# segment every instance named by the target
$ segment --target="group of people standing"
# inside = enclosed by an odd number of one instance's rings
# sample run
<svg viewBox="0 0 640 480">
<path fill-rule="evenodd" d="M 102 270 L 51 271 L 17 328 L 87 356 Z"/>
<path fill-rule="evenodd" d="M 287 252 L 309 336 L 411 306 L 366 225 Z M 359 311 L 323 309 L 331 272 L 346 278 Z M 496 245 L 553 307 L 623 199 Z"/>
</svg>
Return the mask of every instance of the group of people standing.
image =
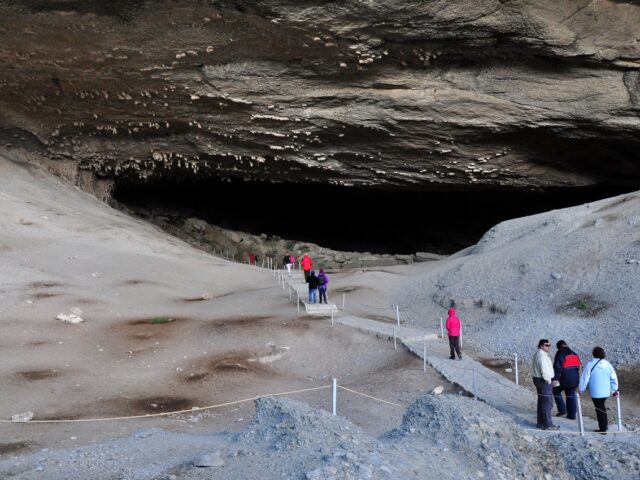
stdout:
<svg viewBox="0 0 640 480">
<path fill-rule="evenodd" d="M 563 340 L 558 341 L 556 345 L 557 351 L 552 363 L 548 353 L 552 343 L 547 339 L 541 339 L 538 344 L 538 349 L 533 359 L 532 366 L 533 381 L 538 395 L 537 410 L 537 427 L 546 430 L 558 430 L 558 426 L 553 424 L 551 414 L 554 398 L 557 408 L 556 417 L 565 416 L 569 419 L 576 419 L 577 407 L 576 388 L 581 393 L 588 389 L 595 408 L 598 425 L 596 432 L 603 434 L 607 433 L 608 423 L 605 403 L 608 396 L 618 396 L 618 381 L 616 373 L 612 365 L 607 361 L 604 349 L 598 346 L 593 349 L 592 353 L 593 359 L 585 365 L 581 376 L 580 373 L 581 362 L 579 356 L 569 348 L 568 344 Z M 566 398 L 566 404 L 563 396 L 563 392 Z"/>
<path fill-rule="evenodd" d="M 581 393 L 588 389 L 595 408 L 598 425 L 597 433 L 605 434 L 609 428 L 605 402 L 611 395 L 618 396 L 618 379 L 613 366 L 605 359 L 606 355 L 602 347 L 594 347 L 592 353 L 593 359 L 585 365 L 582 374 L 580 374 L 581 362 L 580 358 L 569 346 L 566 341 L 561 340 L 556 343 L 557 350 L 553 362 L 549 356 L 551 345 L 549 339 L 541 339 L 538 344 L 538 349 L 533 359 L 532 366 L 533 381 L 538 395 L 537 408 L 537 427 L 544 430 L 556 430 L 560 428 L 552 422 L 552 412 L 554 400 L 557 407 L 556 417 L 564 417 L 573 420 L 577 417 L 577 390 Z M 460 341 L 461 323 L 454 308 L 449 308 L 446 326 L 448 334 L 451 360 L 462 359 Z"/>
<path fill-rule="evenodd" d="M 308 289 L 309 303 L 318 303 L 318 296 L 319 298 L 319 303 L 328 303 L 327 298 L 327 289 L 329 281 L 328 277 L 322 268 L 320 269 L 318 274 L 312 269 L 313 261 L 306 252 L 300 261 L 300 265 L 304 274 L 305 281 L 308 285 Z M 295 257 L 287 253 L 283 260 L 283 264 L 288 272 L 289 276 L 291 276 L 291 270 L 296 261 Z"/>
</svg>

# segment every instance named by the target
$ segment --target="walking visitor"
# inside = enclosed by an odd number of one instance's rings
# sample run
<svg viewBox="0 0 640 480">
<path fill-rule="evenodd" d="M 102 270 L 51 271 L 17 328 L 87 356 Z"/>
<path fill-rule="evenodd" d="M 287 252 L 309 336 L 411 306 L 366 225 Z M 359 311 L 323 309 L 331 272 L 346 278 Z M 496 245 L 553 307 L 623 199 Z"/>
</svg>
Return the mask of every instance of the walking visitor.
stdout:
<svg viewBox="0 0 640 480">
<path fill-rule="evenodd" d="M 303 270 L 304 274 L 305 282 L 307 282 L 308 281 L 309 273 L 311 270 L 313 263 L 312 259 L 305 253 L 301 261 L 301 266 Z"/>
<path fill-rule="evenodd" d="M 461 324 L 460 320 L 457 316 L 454 308 L 449 308 L 448 313 L 448 317 L 445 324 L 448 334 L 450 350 L 450 359 L 454 361 L 456 352 L 460 361 L 462 359 L 460 341 Z"/>
<path fill-rule="evenodd" d="M 288 253 L 284 256 L 283 260 L 283 264 L 288 273 L 289 276 L 291 276 L 292 263 L 294 263 L 291 260 L 292 256 Z"/>
<path fill-rule="evenodd" d="M 548 339 L 541 339 L 538 344 L 538 349 L 533 358 L 532 367 L 532 371 L 533 381 L 538 395 L 537 406 L 537 427 L 546 430 L 556 430 L 560 428 L 552 423 L 551 411 L 553 406 L 552 393 L 552 380 L 554 376 L 553 364 L 548 354 L 551 345 Z"/>
<path fill-rule="evenodd" d="M 566 419 L 576 419 L 577 406 L 576 389 L 578 387 L 580 379 L 580 359 L 578 355 L 572 351 L 564 340 L 559 340 L 556 345 L 557 349 L 554 360 L 553 394 L 558 411 L 556 415 L 558 417 L 566 415 Z M 566 397 L 566 405 L 562 395 L 563 391 Z"/>
<path fill-rule="evenodd" d="M 585 365 L 580 381 L 579 388 L 580 393 L 584 392 L 588 387 L 591 398 L 595 408 L 599 427 L 595 432 L 606 434 L 608 427 L 608 421 L 605 403 L 607 398 L 613 394 L 614 397 L 618 395 L 618 381 L 616 373 L 613 367 L 605 358 L 605 352 L 602 347 L 596 346 L 592 352 L 593 359 Z"/>
<path fill-rule="evenodd" d="M 322 268 L 319 270 L 318 279 L 319 303 L 323 303 L 323 298 L 326 305 L 327 303 L 327 288 L 329 281 L 328 277 Z"/>
<path fill-rule="evenodd" d="M 309 276 L 306 280 L 309 286 L 308 289 L 309 299 L 309 303 L 315 304 L 317 301 L 318 279 L 315 274 L 315 271 L 311 270 Z"/>
</svg>

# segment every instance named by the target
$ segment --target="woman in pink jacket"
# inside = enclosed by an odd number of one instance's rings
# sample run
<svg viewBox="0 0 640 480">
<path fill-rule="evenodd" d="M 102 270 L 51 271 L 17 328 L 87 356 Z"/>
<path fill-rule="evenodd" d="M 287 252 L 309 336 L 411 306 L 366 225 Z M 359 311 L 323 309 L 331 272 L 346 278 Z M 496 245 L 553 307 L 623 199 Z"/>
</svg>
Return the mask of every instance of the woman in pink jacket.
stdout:
<svg viewBox="0 0 640 480">
<path fill-rule="evenodd" d="M 454 308 L 450 308 L 448 312 L 449 315 L 446 322 L 446 327 L 448 334 L 450 350 L 450 359 L 455 360 L 455 355 L 457 352 L 458 359 L 461 360 L 462 359 L 460 343 L 460 335 L 461 325 L 460 320 L 457 316 Z"/>
</svg>

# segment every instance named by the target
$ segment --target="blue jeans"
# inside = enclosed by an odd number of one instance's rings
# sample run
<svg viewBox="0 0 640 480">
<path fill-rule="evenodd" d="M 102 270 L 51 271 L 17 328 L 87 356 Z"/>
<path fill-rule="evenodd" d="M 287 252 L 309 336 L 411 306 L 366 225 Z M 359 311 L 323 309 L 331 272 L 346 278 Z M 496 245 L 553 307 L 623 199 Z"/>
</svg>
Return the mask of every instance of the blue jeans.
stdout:
<svg viewBox="0 0 640 480">
<path fill-rule="evenodd" d="M 320 303 L 322 303 L 324 299 L 324 303 L 327 303 L 327 295 L 326 297 L 327 287 L 325 286 L 321 286 L 318 288 L 319 292 L 319 299 Z"/>
<path fill-rule="evenodd" d="M 309 303 L 314 303 L 315 305 L 317 298 L 317 288 L 309 288 Z"/>
<path fill-rule="evenodd" d="M 566 413 L 568 419 L 576 419 L 577 404 L 576 391 L 576 387 L 566 387 L 558 386 L 553 388 L 553 393 L 558 411 L 558 413 Z M 565 404 L 562 394 L 564 390 L 566 397 L 566 409 Z"/>
</svg>

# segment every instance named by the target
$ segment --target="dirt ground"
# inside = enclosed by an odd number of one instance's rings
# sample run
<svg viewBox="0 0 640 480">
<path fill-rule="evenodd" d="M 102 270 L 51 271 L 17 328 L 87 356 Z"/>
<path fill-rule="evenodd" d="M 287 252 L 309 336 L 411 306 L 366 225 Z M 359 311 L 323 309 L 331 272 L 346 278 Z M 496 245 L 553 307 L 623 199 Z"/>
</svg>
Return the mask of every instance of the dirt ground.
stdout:
<svg viewBox="0 0 640 480">
<path fill-rule="evenodd" d="M 445 391 L 455 391 L 431 368 L 425 374 L 421 360 L 404 350 L 395 351 L 391 342 L 341 326 L 332 327 L 326 319 L 264 316 L 259 317 L 227 317 L 202 321 L 179 319 L 166 323 L 153 323 L 144 319 L 119 321 L 105 328 L 96 341 L 102 350 L 91 359 L 86 358 L 82 368 L 69 368 L 56 362 L 54 357 L 38 358 L 35 343 L 52 343 L 46 335 L 38 335 L 29 346 L 41 367 L 1 372 L 4 384 L 11 387 L 0 404 L 2 419 L 18 412 L 15 406 L 27 403 L 36 420 L 80 419 L 151 414 L 226 403 L 263 394 L 283 392 L 329 385 L 334 376 L 342 386 L 405 406 L 422 392 L 443 384 Z M 77 446 L 151 427 L 188 431 L 239 431 L 253 416 L 253 401 L 206 411 L 152 418 L 84 423 L 5 424 L 1 427 L 10 441 L 0 443 L 0 455 L 50 447 Z M 369 432 L 379 434 L 399 425 L 404 409 L 341 390 L 338 394 L 337 412 Z M 327 389 L 290 395 L 319 408 L 331 410 L 331 390 Z"/>
<path fill-rule="evenodd" d="M 239 431 L 252 417 L 253 401 L 188 414 L 99 422 L 63 422 L 74 420 L 154 414 L 222 404 L 262 395 L 328 386 L 334 376 L 340 385 L 406 407 L 420 392 L 447 384 L 433 369 L 423 373 L 421 361 L 405 351 L 393 350 L 393 342 L 338 325 L 331 327 L 330 320 L 297 315 L 296 308 L 268 270 L 226 261 L 203 253 L 149 225 L 114 210 L 47 173 L 24 162 L 0 157 L 0 175 L 4 180 L 0 204 L 0 252 L 3 268 L 0 272 L 0 420 L 0 456 L 44 448 L 77 446 L 151 427 L 195 431 Z M 378 315 L 377 305 L 388 305 L 387 288 L 398 277 L 391 272 L 373 272 L 368 276 L 355 271 L 332 275 L 329 295 L 340 297 L 344 290 L 362 315 Z M 337 412 L 376 435 L 399 425 L 404 409 L 339 389 Z M 320 408 L 331 409 L 330 388 L 290 395 Z M 70 325 L 55 318 L 61 313 L 67 314 L 79 308 L 84 322 Z M 12 415 L 30 411 L 35 415 L 30 423 L 8 423 Z M 58 423 L 34 423 L 39 419 Z"/>
</svg>

